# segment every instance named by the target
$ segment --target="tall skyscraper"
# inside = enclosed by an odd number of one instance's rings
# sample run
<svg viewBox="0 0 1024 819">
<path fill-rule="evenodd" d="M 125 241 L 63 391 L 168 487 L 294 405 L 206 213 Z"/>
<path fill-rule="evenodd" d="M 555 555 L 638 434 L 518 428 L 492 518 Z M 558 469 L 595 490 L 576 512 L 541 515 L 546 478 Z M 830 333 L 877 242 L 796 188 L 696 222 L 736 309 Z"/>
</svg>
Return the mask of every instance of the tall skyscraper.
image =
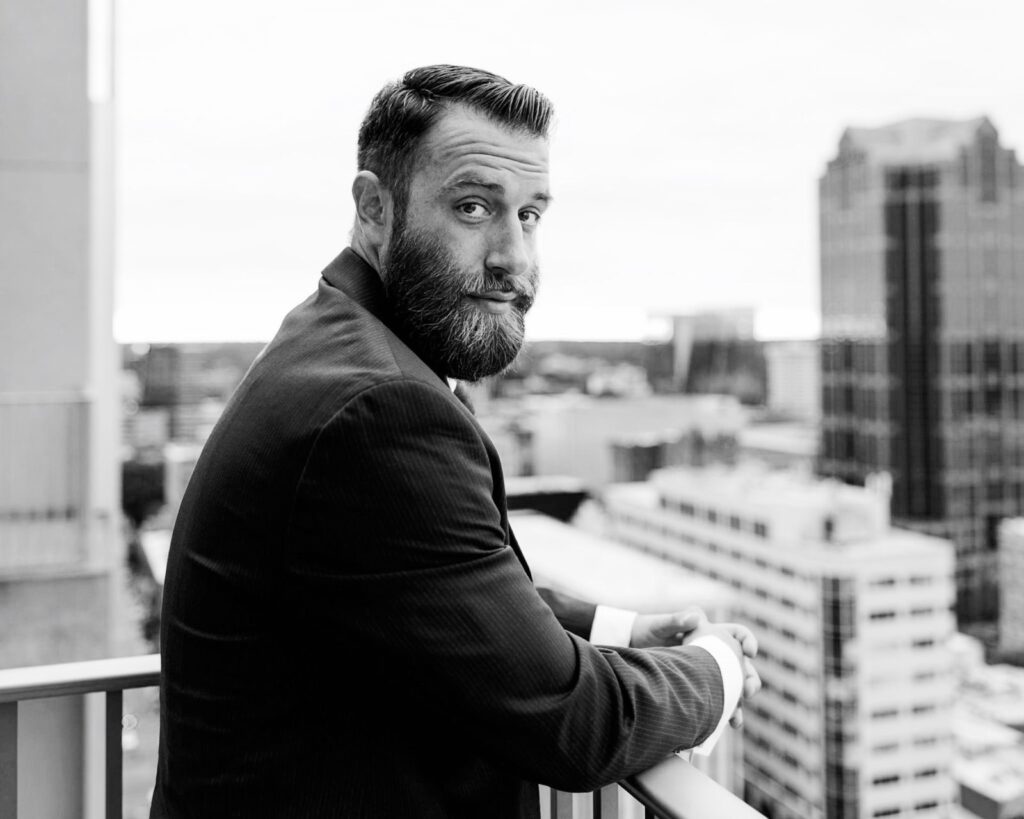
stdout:
<svg viewBox="0 0 1024 819">
<path fill-rule="evenodd" d="M 0 666 L 7 667 L 97 658 L 109 654 L 114 577 L 119 558 L 117 355 L 112 336 L 113 283 L 112 246 L 112 25 L 110 0 L 50 0 L 34 3 L 0 0 L 0 371 Z M 96 760 L 102 760 L 103 715 L 80 697 L 60 697 L 23 706 L 19 736 L 19 808 L 25 816 L 96 816 L 97 798 L 102 808 L 102 776 L 94 776 Z"/>
<path fill-rule="evenodd" d="M 886 481 L 862 489 L 794 473 L 719 467 L 681 468 L 658 471 L 647 484 L 620 484 L 604 490 L 610 536 L 735 589 L 735 617 L 755 630 L 760 648 L 757 663 L 765 688 L 745 706 L 744 761 L 747 801 L 774 819 L 845 819 L 878 816 L 944 817 L 953 802 L 951 702 L 954 682 L 948 640 L 953 633 L 953 551 L 948 542 L 890 527 Z"/>
<path fill-rule="evenodd" d="M 957 550 L 957 612 L 961 623 L 994 619 L 997 614 L 997 532 L 1000 519 L 1024 512 L 1024 171 L 1012 151 L 1002 147 L 992 122 L 982 118 L 965 121 L 914 119 L 879 128 L 847 128 L 820 182 L 823 437 L 819 472 L 861 485 L 872 472 L 887 471 L 893 478 L 892 512 L 894 523 L 953 540 Z"/>
</svg>

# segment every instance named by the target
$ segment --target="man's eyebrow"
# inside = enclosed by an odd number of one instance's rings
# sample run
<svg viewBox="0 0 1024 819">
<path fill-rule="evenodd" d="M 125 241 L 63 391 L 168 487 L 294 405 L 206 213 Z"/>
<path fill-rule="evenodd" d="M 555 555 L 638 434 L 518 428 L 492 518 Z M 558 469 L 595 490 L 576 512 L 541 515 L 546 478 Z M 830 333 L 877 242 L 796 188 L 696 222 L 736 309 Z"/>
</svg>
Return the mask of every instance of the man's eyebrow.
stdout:
<svg viewBox="0 0 1024 819">
<path fill-rule="evenodd" d="M 488 181 L 480 177 L 472 175 L 459 177 L 442 187 L 442 192 L 447 193 L 453 193 L 465 188 L 480 187 L 488 190 L 497 195 L 504 195 L 505 187 L 500 183 Z M 531 197 L 531 201 L 541 201 L 548 204 L 553 198 L 549 192 L 538 192 Z"/>
</svg>

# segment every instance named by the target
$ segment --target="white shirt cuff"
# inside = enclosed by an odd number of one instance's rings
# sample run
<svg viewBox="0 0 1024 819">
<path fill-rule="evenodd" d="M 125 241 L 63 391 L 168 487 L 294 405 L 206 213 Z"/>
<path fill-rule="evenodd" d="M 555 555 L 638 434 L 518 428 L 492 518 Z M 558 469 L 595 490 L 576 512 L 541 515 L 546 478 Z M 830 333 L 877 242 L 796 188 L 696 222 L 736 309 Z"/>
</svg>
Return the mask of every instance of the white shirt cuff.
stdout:
<svg viewBox="0 0 1024 819">
<path fill-rule="evenodd" d="M 590 643 L 618 647 L 629 647 L 632 630 L 637 614 L 636 612 L 621 609 L 609 606 L 598 605 L 593 619 L 590 636 Z"/>
<path fill-rule="evenodd" d="M 742 693 L 743 677 L 743 669 L 733 650 L 720 638 L 712 635 L 707 635 L 693 640 L 689 645 L 701 647 L 711 654 L 719 668 L 723 683 L 723 713 L 714 731 L 701 744 L 694 747 L 692 751 L 705 756 L 710 754 L 739 702 Z"/>
</svg>

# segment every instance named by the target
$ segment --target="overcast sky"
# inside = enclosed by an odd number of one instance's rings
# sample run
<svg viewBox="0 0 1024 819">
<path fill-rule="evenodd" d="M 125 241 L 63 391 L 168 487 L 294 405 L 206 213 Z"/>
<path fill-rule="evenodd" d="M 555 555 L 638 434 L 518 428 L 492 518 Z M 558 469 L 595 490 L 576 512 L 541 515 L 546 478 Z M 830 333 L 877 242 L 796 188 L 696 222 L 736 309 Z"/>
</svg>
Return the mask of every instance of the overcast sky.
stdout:
<svg viewBox="0 0 1024 819">
<path fill-rule="evenodd" d="M 637 339 L 658 336 L 664 325 L 650 316 L 728 306 L 756 307 L 759 333 L 767 338 L 811 336 L 818 328 L 816 181 L 846 125 L 876 125 L 913 116 L 991 117 L 1005 144 L 1024 151 L 1024 4 L 1011 0 L 861 0 L 855 3 L 820 0 L 615 2 L 554 0 L 546 3 L 350 2 L 299 0 L 121 0 L 117 5 L 118 217 L 117 338 L 122 341 L 269 339 L 284 313 L 314 289 L 321 269 L 346 245 L 353 212 L 350 195 L 358 124 L 375 90 L 413 66 L 447 61 L 479 66 L 542 89 L 557 105 L 557 122 L 552 144 L 552 186 L 556 201 L 541 225 L 542 287 L 527 327 L 529 338 Z"/>
</svg>

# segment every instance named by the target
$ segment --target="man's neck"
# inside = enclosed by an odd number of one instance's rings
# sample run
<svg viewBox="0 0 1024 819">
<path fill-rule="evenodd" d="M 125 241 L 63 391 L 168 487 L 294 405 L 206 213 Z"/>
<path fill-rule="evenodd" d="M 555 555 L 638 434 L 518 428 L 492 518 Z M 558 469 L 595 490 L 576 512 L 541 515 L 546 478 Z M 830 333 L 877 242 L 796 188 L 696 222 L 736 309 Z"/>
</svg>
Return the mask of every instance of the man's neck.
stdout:
<svg viewBox="0 0 1024 819">
<path fill-rule="evenodd" d="M 380 262 L 378 249 L 366 241 L 366 237 L 359 233 L 358 229 L 353 232 L 350 246 L 353 251 L 376 272 L 380 276 Z"/>
</svg>

